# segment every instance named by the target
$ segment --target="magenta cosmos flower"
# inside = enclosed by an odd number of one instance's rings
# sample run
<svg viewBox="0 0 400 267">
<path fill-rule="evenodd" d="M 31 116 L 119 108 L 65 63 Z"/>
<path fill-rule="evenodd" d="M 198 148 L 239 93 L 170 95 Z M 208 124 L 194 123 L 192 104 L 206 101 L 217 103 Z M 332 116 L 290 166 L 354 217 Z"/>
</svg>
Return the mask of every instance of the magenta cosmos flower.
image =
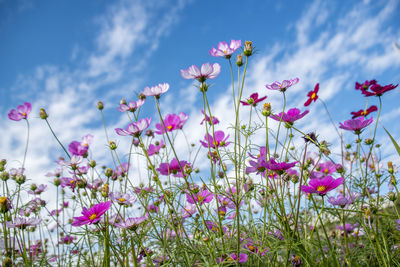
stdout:
<svg viewBox="0 0 400 267">
<path fill-rule="evenodd" d="M 160 172 L 160 174 L 164 175 L 168 175 L 172 174 L 175 177 L 184 177 L 188 175 L 184 174 L 184 169 L 186 165 L 190 167 L 191 167 L 191 164 L 186 161 L 179 161 L 175 158 L 169 163 L 161 163 L 159 167 L 160 168 L 155 169 Z"/>
<path fill-rule="evenodd" d="M 201 70 L 195 65 L 190 66 L 187 70 L 181 70 L 181 76 L 185 79 L 196 79 L 200 82 L 202 83 L 208 79 L 213 79 L 217 77 L 220 72 L 221 67 L 218 63 L 214 63 L 212 66 L 210 63 L 206 63 L 201 66 Z"/>
<path fill-rule="evenodd" d="M 151 118 L 145 118 L 130 124 L 126 127 L 126 130 L 120 128 L 116 128 L 115 130 L 118 135 L 125 136 L 129 135 L 136 136 L 140 136 L 141 132 L 148 128 L 151 122 Z"/>
<path fill-rule="evenodd" d="M 210 133 L 206 134 L 204 138 L 205 140 L 205 142 L 200 140 L 201 144 L 205 147 L 207 148 L 209 147 L 213 148 L 220 147 L 224 147 L 230 144 L 232 142 L 226 142 L 226 141 L 229 137 L 229 135 L 228 134 L 225 138 L 225 135 L 223 131 L 215 131 L 214 134 L 215 140 Z"/>
<path fill-rule="evenodd" d="M 397 85 L 390 84 L 388 85 L 382 86 L 378 84 L 374 84 L 368 88 L 364 90 L 361 90 L 362 94 L 363 94 L 367 97 L 372 96 L 381 96 L 386 92 L 394 89 L 399 86 Z"/>
<path fill-rule="evenodd" d="M 266 88 L 270 90 L 278 90 L 282 92 L 285 92 L 287 88 L 288 88 L 298 83 L 299 82 L 299 78 L 293 78 L 295 79 L 285 80 L 281 83 L 277 81 L 269 85 L 268 83 L 266 86 Z"/>
<path fill-rule="evenodd" d="M 365 117 L 369 115 L 369 114 L 378 110 L 377 106 L 373 105 L 367 109 L 362 109 L 356 112 L 351 112 L 351 115 L 353 115 L 352 119 L 354 119 L 358 117 L 364 116 Z"/>
<path fill-rule="evenodd" d="M 216 260 L 218 264 L 221 263 L 225 263 L 229 264 L 230 263 L 234 263 L 238 262 L 239 263 L 243 263 L 247 262 L 248 258 L 248 255 L 244 253 L 239 253 L 239 259 L 237 259 L 237 255 L 234 253 L 233 253 L 229 255 L 229 256 L 217 258 Z"/>
<path fill-rule="evenodd" d="M 355 89 L 358 90 L 366 90 L 372 85 L 376 84 L 378 82 L 374 79 L 369 81 L 367 79 L 365 82 L 360 84 L 361 83 L 356 82 L 355 85 Z"/>
<path fill-rule="evenodd" d="M 89 146 L 91 143 L 93 139 L 93 135 L 89 134 L 82 137 L 82 142 L 76 141 L 72 141 L 69 145 L 68 149 L 71 153 L 73 155 L 79 156 L 83 156 L 87 153 Z"/>
<path fill-rule="evenodd" d="M 215 125 L 219 123 L 218 117 L 217 119 L 215 116 L 211 116 L 211 119 L 206 113 L 205 115 L 204 110 L 201 110 L 202 114 L 206 117 L 204 118 L 203 119 L 200 124 L 202 125 L 204 122 L 205 121 L 209 123 L 210 124 L 211 124 Z"/>
<path fill-rule="evenodd" d="M 313 100 L 314 102 L 318 99 L 318 95 L 317 94 L 319 90 L 319 83 L 317 83 L 312 91 L 308 92 L 307 96 L 310 98 L 304 103 L 304 106 L 309 106 Z"/>
<path fill-rule="evenodd" d="M 334 189 L 343 183 L 344 179 L 345 178 L 341 177 L 337 179 L 335 179 L 330 176 L 326 176 L 325 178 L 319 179 L 311 179 L 308 186 L 303 185 L 302 187 L 301 185 L 301 190 L 306 193 L 316 193 L 322 196 L 326 195 L 328 192 Z"/>
<path fill-rule="evenodd" d="M 120 107 L 117 109 L 122 112 L 128 111 L 133 112 L 134 112 L 145 103 L 145 101 L 144 99 L 140 99 L 136 101 L 133 100 L 131 101 L 127 104 L 120 104 Z"/>
<path fill-rule="evenodd" d="M 289 169 L 293 167 L 298 163 L 296 162 L 289 163 L 283 162 L 280 163 L 276 162 L 272 157 L 269 162 L 266 162 L 266 168 L 273 171 L 277 173 L 278 175 L 283 174 L 284 171 Z"/>
<path fill-rule="evenodd" d="M 300 110 L 296 108 L 291 108 L 293 109 L 289 109 L 286 113 L 283 113 L 283 116 L 281 111 L 279 114 L 274 114 L 270 117 L 273 119 L 277 121 L 280 121 L 282 116 L 282 121 L 285 122 L 290 125 L 293 125 L 294 121 L 298 120 L 302 118 L 307 114 L 309 113 L 309 110 L 305 110 L 302 114 Z"/>
<path fill-rule="evenodd" d="M 214 195 L 205 188 L 204 188 L 200 191 L 196 193 L 193 192 L 192 194 L 187 191 L 186 190 L 186 195 L 187 201 L 191 204 L 195 204 L 196 202 L 200 205 L 211 202 L 213 199 Z"/>
<path fill-rule="evenodd" d="M 355 134 L 360 134 L 363 128 L 367 127 L 369 125 L 373 122 L 373 118 L 368 119 L 364 119 L 364 117 L 357 117 L 359 118 L 347 120 L 343 123 L 338 123 L 341 125 L 338 127 L 345 130 L 354 131 Z"/>
<path fill-rule="evenodd" d="M 148 156 L 151 156 L 159 153 L 160 149 L 165 147 L 165 145 L 162 139 L 160 142 L 156 141 L 155 144 L 150 144 L 147 153 L 148 151 Z"/>
<path fill-rule="evenodd" d="M 142 93 L 146 96 L 153 96 L 158 97 L 162 94 L 168 91 L 169 87 L 169 84 L 167 83 L 162 83 L 164 84 L 159 84 L 155 86 L 151 87 L 145 87 L 143 92 Z"/>
<path fill-rule="evenodd" d="M 182 128 L 188 118 L 188 115 L 182 112 L 177 115 L 175 114 L 168 114 L 163 121 L 165 126 L 165 129 L 161 123 L 157 123 L 155 127 L 157 128 L 157 132 L 156 130 L 155 133 L 160 134 L 162 134 L 166 132 L 170 132 Z"/>
<path fill-rule="evenodd" d="M 229 46 L 227 42 L 219 42 L 219 43 L 216 48 L 213 47 L 209 52 L 210 55 L 216 57 L 224 57 L 228 59 L 229 59 L 234 52 L 241 46 L 241 40 L 231 40 L 230 44 Z"/>
<path fill-rule="evenodd" d="M 251 105 L 255 107 L 257 104 L 258 103 L 266 99 L 267 97 L 268 96 L 261 97 L 263 98 L 258 98 L 258 93 L 254 93 L 252 94 L 251 94 L 249 98 L 245 101 L 240 101 L 243 105 L 248 106 L 246 105 Z"/>
<path fill-rule="evenodd" d="M 99 203 L 91 207 L 89 210 L 85 207 L 83 209 L 82 214 L 83 216 L 78 217 L 74 217 L 74 222 L 70 225 L 75 226 L 81 226 L 87 224 L 91 225 L 92 224 L 98 222 L 101 218 L 102 215 L 109 209 L 111 205 L 111 201 L 106 201 L 108 202 Z"/>
<path fill-rule="evenodd" d="M 11 110 L 8 115 L 8 118 L 15 121 L 19 121 L 23 119 L 27 119 L 28 114 L 31 112 L 31 103 L 27 102 L 26 102 L 22 105 L 18 105 L 16 110 L 14 109 Z"/>
</svg>

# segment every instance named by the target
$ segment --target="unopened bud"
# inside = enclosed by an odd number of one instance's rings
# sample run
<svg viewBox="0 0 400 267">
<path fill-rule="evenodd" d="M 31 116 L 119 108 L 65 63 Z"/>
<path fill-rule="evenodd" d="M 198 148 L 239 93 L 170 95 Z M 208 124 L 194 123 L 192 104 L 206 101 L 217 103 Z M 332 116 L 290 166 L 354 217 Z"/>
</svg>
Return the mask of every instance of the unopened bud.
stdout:
<svg viewBox="0 0 400 267">
<path fill-rule="evenodd" d="M 107 177 L 111 177 L 113 174 L 113 170 L 111 168 L 107 168 L 105 171 L 106 178 Z"/>
<path fill-rule="evenodd" d="M 271 115 L 271 104 L 269 103 L 264 103 L 262 111 L 262 115 L 266 116 L 267 117 Z"/>
<path fill-rule="evenodd" d="M 37 189 L 37 185 L 35 184 L 31 184 L 30 188 L 33 192 L 34 191 Z"/>
<path fill-rule="evenodd" d="M 105 183 L 103 186 L 102 191 L 101 189 L 101 193 L 103 197 L 107 197 L 109 193 L 109 187 L 108 183 Z"/>
<path fill-rule="evenodd" d="M 0 212 L 2 213 L 6 213 L 11 207 L 9 199 L 6 197 L 0 197 Z"/>
<path fill-rule="evenodd" d="M 253 53 L 253 49 L 252 42 L 250 41 L 245 41 L 244 49 L 243 54 L 248 57 L 250 57 Z"/>
<path fill-rule="evenodd" d="M 5 171 L 2 171 L 0 174 L 0 176 L 1 180 L 6 181 L 9 179 L 9 173 Z"/>
<path fill-rule="evenodd" d="M 139 99 L 144 100 L 146 99 L 146 96 L 142 93 L 140 93 L 138 97 Z"/>
<path fill-rule="evenodd" d="M 201 92 L 206 92 L 207 91 L 209 86 L 204 82 L 202 83 L 201 84 L 199 88 Z"/>
<path fill-rule="evenodd" d="M 397 199 L 397 197 L 395 193 L 393 192 L 389 192 L 388 195 L 388 199 L 393 202 Z"/>
<path fill-rule="evenodd" d="M 18 174 L 15 179 L 16 183 L 20 184 L 20 185 L 24 184 L 26 180 L 26 176 L 22 174 Z"/>
<path fill-rule="evenodd" d="M 192 171 L 192 167 L 188 164 L 187 163 L 184 167 L 184 172 L 186 175 L 184 176 L 190 175 Z"/>
<path fill-rule="evenodd" d="M 154 134 L 152 130 L 150 129 L 148 130 L 146 130 L 145 135 L 149 137 L 154 137 Z"/>
<path fill-rule="evenodd" d="M 370 145 L 373 144 L 373 140 L 369 138 L 368 138 L 364 140 L 364 142 L 366 145 Z"/>
<path fill-rule="evenodd" d="M 195 173 L 199 173 L 199 168 L 196 168 L 194 169 Z"/>
<path fill-rule="evenodd" d="M 47 119 L 48 117 L 48 115 L 45 109 L 44 108 L 40 108 L 40 110 L 39 115 L 41 119 Z"/>
<path fill-rule="evenodd" d="M 393 164 L 390 160 L 387 164 L 388 166 L 388 171 L 391 175 L 392 174 L 394 173 Z"/>
<path fill-rule="evenodd" d="M 240 67 L 243 65 L 243 54 L 239 54 L 238 56 L 237 54 L 236 64 L 239 68 Z"/>
<path fill-rule="evenodd" d="M 123 97 L 120 101 L 120 105 L 127 105 L 127 103 L 125 99 Z"/>
<path fill-rule="evenodd" d="M 97 107 L 99 110 L 103 110 L 104 109 L 104 105 L 103 102 L 99 101 L 98 100 Z"/>
<path fill-rule="evenodd" d="M 79 189 L 80 188 L 85 188 L 87 185 L 87 181 L 84 179 L 79 179 L 76 183 Z"/>
<path fill-rule="evenodd" d="M 54 185 L 58 187 L 59 185 L 60 187 L 61 182 L 60 178 L 55 178 L 54 181 Z"/>
<path fill-rule="evenodd" d="M 116 143 L 113 141 L 109 141 L 109 146 L 111 150 L 115 150 L 117 147 Z"/>
<path fill-rule="evenodd" d="M 89 165 L 92 169 L 93 168 L 96 166 L 96 161 L 94 160 L 90 160 Z"/>
</svg>

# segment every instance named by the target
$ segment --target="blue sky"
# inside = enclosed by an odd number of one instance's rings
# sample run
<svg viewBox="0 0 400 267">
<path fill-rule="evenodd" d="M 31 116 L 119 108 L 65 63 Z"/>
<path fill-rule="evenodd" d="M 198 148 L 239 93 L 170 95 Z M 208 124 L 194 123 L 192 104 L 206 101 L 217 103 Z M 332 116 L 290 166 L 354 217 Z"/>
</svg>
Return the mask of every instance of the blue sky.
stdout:
<svg viewBox="0 0 400 267">
<path fill-rule="evenodd" d="M 354 82 L 375 78 L 383 84 L 400 82 L 400 52 L 394 49 L 393 42 L 400 43 L 400 7 L 397 1 L 154 1 L 107 1 L 103 0 L 73 1 L 58 1 L 0 0 L 0 104 L 0 127 L 2 134 L 0 142 L 0 158 L 6 158 L 17 166 L 23 155 L 26 126 L 21 122 L 8 121 L 7 116 L 9 110 L 26 101 L 31 102 L 33 106 L 31 117 L 32 134 L 27 166 L 32 176 L 44 181 L 44 173 L 54 168 L 53 159 L 63 153 L 37 115 L 40 107 L 44 107 L 50 115 L 49 119 L 62 141 L 66 144 L 88 133 L 95 135 L 94 149 L 96 158 L 107 162 L 104 137 L 99 114 L 95 107 L 98 100 L 103 100 L 110 134 L 123 147 L 128 142 L 113 134 L 114 127 L 125 127 L 128 121 L 116 108 L 121 98 L 132 100 L 145 87 L 167 82 L 171 85 L 170 91 L 162 99 L 163 114 L 183 111 L 191 115 L 186 126 L 191 141 L 196 142 L 204 136 L 203 132 L 195 131 L 200 121 L 201 95 L 191 82 L 180 77 L 180 69 L 208 62 L 221 64 L 223 70 L 208 92 L 215 114 L 223 121 L 221 129 L 230 123 L 230 76 L 225 59 L 211 57 L 207 52 L 221 41 L 229 41 L 233 39 L 252 40 L 258 53 L 251 58 L 244 96 L 257 92 L 267 96 L 276 112 L 281 108 L 281 94 L 265 90 L 265 84 L 296 77 L 300 77 L 300 83 L 288 91 L 289 107 L 302 107 L 308 93 L 318 81 L 321 86 L 320 95 L 327 103 L 336 122 L 350 119 L 350 112 L 364 108 L 366 99 L 354 89 Z M 301 122 L 298 126 L 306 131 L 316 130 L 323 138 L 332 143 L 337 141 L 321 103 L 310 106 L 309 119 Z M 384 105 L 382 122 L 398 141 L 400 136 L 400 125 L 395 123 L 400 113 L 398 102 L 400 91 L 396 89 L 383 96 Z M 153 101 L 147 101 L 144 114 L 154 116 Z M 393 150 L 388 146 L 382 153 L 390 157 Z M 389 141 L 381 130 L 379 135 L 383 143 Z M 370 99 L 368 104 L 377 104 L 377 99 Z"/>
</svg>

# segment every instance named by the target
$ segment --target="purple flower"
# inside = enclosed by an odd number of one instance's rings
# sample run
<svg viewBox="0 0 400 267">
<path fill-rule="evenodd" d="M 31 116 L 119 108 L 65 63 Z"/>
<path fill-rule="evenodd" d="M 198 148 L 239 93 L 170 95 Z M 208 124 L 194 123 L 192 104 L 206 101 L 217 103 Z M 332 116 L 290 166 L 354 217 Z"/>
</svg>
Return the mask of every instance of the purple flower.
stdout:
<svg viewBox="0 0 400 267">
<path fill-rule="evenodd" d="M 284 171 L 289 169 L 293 167 L 298 163 L 296 162 L 289 163 L 283 162 L 280 163 L 276 162 L 272 157 L 269 162 L 266 163 L 266 168 L 275 172 L 279 175 L 283 173 Z"/>
<path fill-rule="evenodd" d="M 377 81 L 373 79 L 373 80 L 368 81 L 367 79 L 364 83 L 361 84 L 357 82 L 355 84 L 355 89 L 358 90 L 366 90 L 372 85 L 376 84 L 377 82 Z"/>
<path fill-rule="evenodd" d="M 341 194 L 339 194 L 336 198 L 334 197 L 329 197 L 328 202 L 333 205 L 337 206 L 341 206 L 342 208 L 353 203 L 359 196 L 359 194 L 353 192 L 346 196 L 346 197 Z"/>
<path fill-rule="evenodd" d="M 75 237 L 68 235 L 64 235 L 66 236 L 61 237 L 59 243 L 60 244 L 71 244 L 73 242 L 74 238 Z"/>
<path fill-rule="evenodd" d="M 143 216 L 139 217 L 127 218 L 125 221 L 115 225 L 115 226 L 119 228 L 131 230 L 135 230 L 139 225 L 143 223 L 147 220 L 147 216 Z"/>
<path fill-rule="evenodd" d="M 83 216 L 78 217 L 74 217 L 74 222 L 70 225 L 75 226 L 81 226 L 87 224 L 91 225 L 92 224 L 98 222 L 101 218 L 102 215 L 109 209 L 111 205 L 111 201 L 106 201 L 108 202 L 99 203 L 93 206 L 89 209 L 88 210 L 85 206 L 83 209 L 82 214 Z"/>
<path fill-rule="evenodd" d="M 343 123 L 338 123 L 341 125 L 338 127 L 345 130 L 354 131 L 355 134 L 360 134 L 363 128 L 367 127 L 369 125 L 373 122 L 373 118 L 371 117 L 370 119 L 366 119 L 363 117 L 359 117 L 355 119 L 350 119 L 346 121 Z"/>
<path fill-rule="evenodd" d="M 151 118 L 145 118 L 130 124 L 126 127 L 126 130 L 120 128 L 116 128 L 115 130 L 118 135 L 125 136 L 129 135 L 136 136 L 140 136 L 141 132 L 148 128 L 151 122 Z"/>
<path fill-rule="evenodd" d="M 344 228 L 346 232 L 346 233 L 350 233 L 354 231 L 359 225 L 358 223 L 354 224 L 354 225 L 347 223 L 345 225 L 345 229 L 344 227 L 343 229 L 343 225 L 337 225 L 336 229 L 341 229 L 339 230 L 344 231 Z"/>
<path fill-rule="evenodd" d="M 191 164 L 186 161 L 179 161 L 175 158 L 173 159 L 172 159 L 171 163 L 161 163 L 159 167 L 160 168 L 155 169 L 160 172 L 160 174 L 164 175 L 168 175 L 172 174 L 175 177 L 183 177 L 187 176 L 184 169 L 187 164 L 190 168 L 191 166 Z"/>
<path fill-rule="evenodd" d="M 130 167 L 128 163 L 123 163 L 116 167 L 117 168 L 113 171 L 112 178 L 114 180 L 115 180 L 120 177 L 125 177 Z"/>
<path fill-rule="evenodd" d="M 248 97 L 247 101 L 240 101 L 243 105 L 247 106 L 248 105 L 252 105 L 254 107 L 260 102 L 266 99 L 267 97 L 268 96 L 261 97 L 263 98 L 258 98 L 258 93 L 254 93 L 252 94 L 251 94 L 249 98 Z"/>
<path fill-rule="evenodd" d="M 156 143 L 154 144 L 150 144 L 147 153 L 148 151 L 148 156 L 151 156 L 155 154 L 158 154 L 161 148 L 165 147 L 165 145 L 162 139 L 160 142 L 156 141 Z"/>
<path fill-rule="evenodd" d="M 128 111 L 133 112 L 134 112 L 145 103 L 145 101 L 144 99 L 140 99 L 136 101 L 133 100 L 131 101 L 127 104 L 120 104 L 120 107 L 117 109 L 122 112 Z"/>
<path fill-rule="evenodd" d="M 177 129 L 181 129 L 185 123 L 188 117 L 188 115 L 182 112 L 178 115 L 174 114 L 170 114 L 166 115 L 165 119 L 163 120 L 165 128 L 164 128 L 162 124 L 158 123 L 157 123 L 155 127 L 159 130 L 154 133 L 161 134 L 162 134 L 166 132 L 170 132 Z"/>
<path fill-rule="evenodd" d="M 320 195 L 321 196 L 323 196 L 343 183 L 344 179 L 345 178 L 341 177 L 337 179 L 335 179 L 330 176 L 326 176 L 325 178 L 319 179 L 311 179 L 309 182 L 309 186 L 301 185 L 301 190 L 306 193 L 316 193 Z"/>
<path fill-rule="evenodd" d="M 294 78 L 296 79 L 285 80 L 281 83 L 277 81 L 269 85 L 268 83 L 266 86 L 266 88 L 270 90 L 280 90 L 281 92 L 285 92 L 287 88 L 291 87 L 291 86 L 296 84 L 299 82 L 299 78 Z"/>
<path fill-rule="evenodd" d="M 15 222 L 7 221 L 5 222 L 8 228 L 19 228 L 24 229 L 29 226 L 36 226 L 40 224 L 42 220 L 43 219 L 37 218 L 29 218 L 29 219 L 22 217 L 16 217 L 14 221 Z"/>
<path fill-rule="evenodd" d="M 89 134 L 83 137 L 81 142 L 75 141 L 71 142 L 68 148 L 72 155 L 80 156 L 84 156 L 87 153 L 89 146 L 91 143 L 93 139 L 93 135 Z"/>
<path fill-rule="evenodd" d="M 241 46 L 241 40 L 231 40 L 231 42 L 229 46 L 227 42 L 219 42 L 217 49 L 213 47 L 209 52 L 210 55 L 216 57 L 224 57 L 228 59 L 229 59 L 234 52 Z"/>
<path fill-rule="evenodd" d="M 18 105 L 17 110 L 13 109 L 9 112 L 8 117 L 10 119 L 15 121 L 19 121 L 22 119 L 27 119 L 28 114 L 31 112 L 31 103 L 27 102 L 25 102 L 24 105 Z"/>
<path fill-rule="evenodd" d="M 217 258 L 217 260 L 216 260 L 218 264 L 221 263 L 225 262 L 227 263 L 231 262 L 232 263 L 238 262 L 239 263 L 243 263 L 247 262 L 248 259 L 248 255 L 243 253 L 240 253 L 239 255 L 239 259 L 237 259 L 237 255 L 234 253 L 233 253 L 228 256 L 229 257 L 224 258 L 224 257 Z"/>
<path fill-rule="evenodd" d="M 296 108 L 291 108 L 293 109 L 289 109 L 286 113 L 283 113 L 283 116 L 281 111 L 279 114 L 274 114 L 270 117 L 273 119 L 277 121 L 280 121 L 282 116 L 282 121 L 285 122 L 290 125 L 293 125 L 294 121 L 298 120 L 302 118 L 307 114 L 310 112 L 307 110 L 302 113 L 301 112 L 300 110 Z"/>
<path fill-rule="evenodd" d="M 192 194 L 187 191 L 186 190 L 186 195 L 187 201 L 191 204 L 195 204 L 196 202 L 200 205 L 211 202 L 213 199 L 214 195 L 205 188 L 204 188 L 200 191 L 196 193 L 193 192 Z"/>
<path fill-rule="evenodd" d="M 396 230 L 400 231 L 400 220 L 398 219 L 396 219 L 396 223 L 395 228 Z"/>
<path fill-rule="evenodd" d="M 259 174 L 261 173 L 264 177 L 265 175 L 265 171 L 267 166 L 265 158 L 266 154 L 266 150 L 265 147 L 261 147 L 260 150 L 260 154 L 257 156 L 256 157 L 250 154 L 249 154 L 253 159 L 257 159 L 257 161 L 250 160 L 249 163 L 252 166 L 250 167 L 246 167 L 246 173 L 250 173 L 257 172 L 255 173 Z"/>
<path fill-rule="evenodd" d="M 318 168 L 321 173 L 325 176 L 333 173 L 336 172 L 336 165 L 333 163 L 329 161 L 326 161 L 328 162 L 318 164 Z"/>
<path fill-rule="evenodd" d="M 221 233 L 221 234 L 225 233 L 226 233 L 226 227 L 222 226 L 222 233 L 220 231 L 220 228 L 218 223 L 211 221 L 205 221 L 206 227 L 213 232 L 217 233 Z"/>
<path fill-rule="evenodd" d="M 183 220 L 184 219 L 185 219 L 189 217 L 190 217 L 197 212 L 196 207 L 195 205 L 188 205 L 184 207 L 183 207 L 181 212 Z"/>
<path fill-rule="evenodd" d="M 129 193 L 122 194 L 119 192 L 114 192 L 116 193 L 111 192 L 109 195 L 110 199 L 113 201 L 118 203 L 122 205 L 129 205 L 133 204 L 136 200 L 136 197 L 133 195 L 127 194 Z"/>
<path fill-rule="evenodd" d="M 156 85 L 158 86 L 149 87 L 145 87 L 143 93 L 146 96 L 153 96 L 158 97 L 162 94 L 168 91 L 169 87 L 169 85 L 168 83 L 165 83 L 161 84 Z"/>
<path fill-rule="evenodd" d="M 211 116 L 211 118 L 203 112 L 205 111 L 203 110 L 201 110 L 202 113 L 205 117 L 201 122 L 200 124 L 202 125 L 204 121 L 205 121 L 211 124 L 215 125 L 219 123 L 219 122 L 218 118 L 217 118 L 213 116 Z"/>
<path fill-rule="evenodd" d="M 367 97 L 372 96 L 381 96 L 386 92 L 394 89 L 399 86 L 397 85 L 390 84 L 388 85 L 382 86 L 378 84 L 373 84 L 372 86 L 364 90 L 361 90 L 362 94 L 363 94 Z M 369 90 L 371 91 L 368 91 Z"/>
<path fill-rule="evenodd" d="M 220 72 L 220 66 L 217 62 L 212 65 L 209 63 L 205 63 L 201 66 L 201 70 L 195 65 L 190 66 L 187 70 L 181 70 L 181 76 L 185 79 L 196 79 L 200 82 L 202 83 L 207 79 L 213 79 L 217 77 Z"/>
<path fill-rule="evenodd" d="M 224 147 L 230 144 L 232 142 L 226 142 L 226 141 L 229 137 L 229 135 L 228 134 L 225 138 L 225 135 L 223 131 L 215 131 L 214 134 L 215 139 L 210 133 L 206 134 L 204 138 L 206 142 L 200 140 L 201 144 L 205 147 L 207 148 L 209 147 L 213 148 L 220 147 Z"/>
<path fill-rule="evenodd" d="M 39 195 L 40 194 L 46 190 L 47 189 L 47 185 L 41 184 L 39 186 L 34 189 L 28 191 L 29 194 Z"/>
</svg>

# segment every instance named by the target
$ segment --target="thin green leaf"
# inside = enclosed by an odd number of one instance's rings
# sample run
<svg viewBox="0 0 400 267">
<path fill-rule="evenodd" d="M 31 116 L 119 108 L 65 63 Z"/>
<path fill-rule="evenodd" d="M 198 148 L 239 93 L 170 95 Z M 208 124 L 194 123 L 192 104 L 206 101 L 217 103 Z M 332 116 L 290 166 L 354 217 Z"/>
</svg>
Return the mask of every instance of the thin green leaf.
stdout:
<svg viewBox="0 0 400 267">
<path fill-rule="evenodd" d="M 400 157 L 400 147 L 391 135 L 386 129 L 386 128 L 382 126 L 390 138 L 397 151 L 397 152 L 399 155 Z"/>
</svg>

